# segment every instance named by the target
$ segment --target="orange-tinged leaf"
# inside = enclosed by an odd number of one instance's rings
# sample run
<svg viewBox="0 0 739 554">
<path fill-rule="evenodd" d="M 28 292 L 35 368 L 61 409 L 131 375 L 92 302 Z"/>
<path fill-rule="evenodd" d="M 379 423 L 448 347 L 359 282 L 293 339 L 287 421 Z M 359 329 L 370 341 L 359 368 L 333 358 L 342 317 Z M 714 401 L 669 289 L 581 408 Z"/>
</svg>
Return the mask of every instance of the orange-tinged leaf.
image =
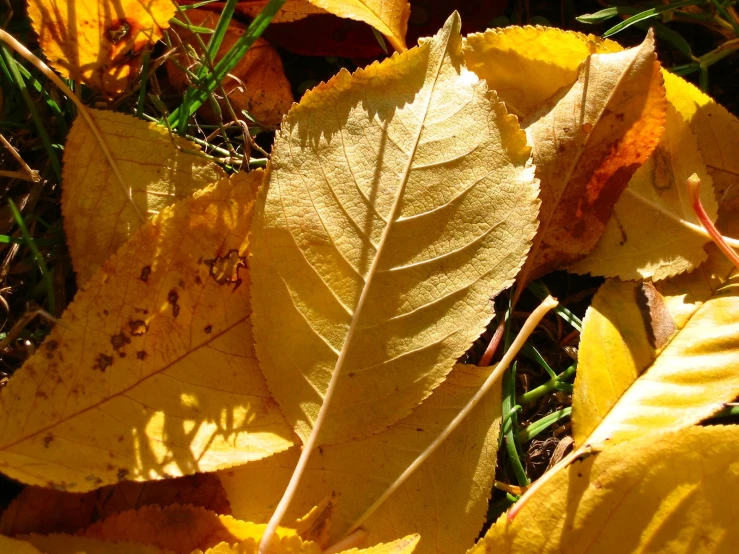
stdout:
<svg viewBox="0 0 739 554">
<path fill-rule="evenodd" d="M 154 504 L 162 506 L 173 504 L 190 504 L 203 507 L 219 514 L 230 514 L 231 510 L 224 490 L 217 476 L 213 474 L 197 474 L 192 476 L 141 483 L 127 481 L 95 490 L 88 493 L 71 493 L 33 486 L 26 487 L 3 512 L 0 521 L 0 531 L 3 535 L 66 533 L 73 533 L 113 514 Z"/>
<path fill-rule="evenodd" d="M 302 541 L 299 536 L 291 535 L 279 537 L 273 540 L 267 552 L 271 554 L 321 554 L 321 549 L 317 544 L 307 541 Z M 259 537 L 232 544 L 224 542 L 206 550 L 204 554 L 253 554 L 257 554 L 259 545 Z M 192 554 L 203 554 L 201 550 L 194 550 Z"/>
<path fill-rule="evenodd" d="M 288 23 L 303 19 L 311 15 L 324 14 L 329 13 L 325 10 L 313 5 L 307 0 L 286 0 L 284 4 L 272 19 L 271 24 Z M 241 0 L 236 6 L 236 11 L 253 18 L 268 4 L 269 0 Z M 208 7 L 215 7 L 224 5 L 226 3 L 220 2 L 212 4 Z"/>
<path fill-rule="evenodd" d="M 514 281 L 536 228 L 537 191 L 525 138 L 515 119 L 462 64 L 459 18 L 454 14 L 437 36 L 413 49 L 351 74 L 345 71 L 311 91 L 289 112 L 274 145 L 269 183 L 260 194 L 253 229 L 253 291 L 255 334 L 260 365 L 283 412 L 305 442 L 324 402 L 328 413 L 318 439 L 320 445 L 376 433 L 404 416 L 440 384 L 456 360 L 481 333 L 493 315 L 489 299 Z M 337 377 L 334 400 L 324 400 L 332 374 Z"/>
<path fill-rule="evenodd" d="M 408 21 L 410 14 L 410 5 L 407 0 L 307 0 L 313 5 L 339 17 L 352 19 L 366 23 L 384 35 L 395 50 L 400 51 L 406 50 L 405 36 L 407 31 Z"/>
<path fill-rule="evenodd" d="M 526 281 L 572 263 L 583 257 L 595 246 L 605 227 L 616 201 L 632 176 L 656 147 L 663 130 L 666 106 L 663 83 L 654 52 L 654 40 L 651 32 L 641 45 L 623 52 L 590 55 L 581 67 L 577 82 L 543 109 L 546 113 L 527 128 L 527 134 L 533 146 L 533 158 L 541 184 L 540 227 L 519 280 Z"/>
<path fill-rule="evenodd" d="M 126 90 L 137 76 L 144 52 L 161 38 L 175 12 L 175 6 L 171 0 L 28 0 L 28 13 L 39 39 L 39 43 L 51 66 L 63 76 L 83 83 L 109 97 L 113 97 Z"/>
<path fill-rule="evenodd" d="M 237 520 L 230 516 L 219 515 L 199 507 L 174 505 L 164 508 L 150 506 L 114 515 L 85 529 L 81 534 L 86 537 L 109 541 L 125 541 L 151 545 L 170 550 L 176 554 L 190 554 L 194 549 L 206 550 L 223 542 L 233 544 L 246 541 L 257 544 L 265 529 L 265 525 Z M 278 537 L 292 536 L 292 544 L 301 544 L 302 540 L 291 529 L 277 528 Z M 277 541 L 270 551 L 279 554 L 281 544 Z M 311 554 L 318 554 L 321 550 L 316 544 Z"/>
<path fill-rule="evenodd" d="M 362 525 L 368 532 L 366 544 L 392 541 L 400 535 L 418 533 L 422 537 L 416 551 L 420 553 L 445 552 L 464 552 L 474 540 L 483 525 L 495 470 L 497 445 L 500 426 L 500 387 L 481 403 L 430 459 Z M 338 540 L 353 523 L 459 412 L 482 384 L 492 368 L 457 365 L 444 383 L 407 417 L 386 430 L 370 437 L 322 447 L 312 455 L 304 480 L 286 516 L 295 518 L 331 493 L 338 495 L 331 532 L 331 542 Z M 295 448 L 260 461 L 219 473 L 230 500 L 234 516 L 259 522 L 268 520 L 293 470 L 300 451 Z"/>
<path fill-rule="evenodd" d="M 196 144 L 176 136 L 170 136 L 166 128 L 142 121 L 130 116 L 110 111 L 88 110 L 102 137 L 124 182 L 120 180 L 85 119 L 78 116 L 70 131 L 65 148 L 62 194 L 62 206 L 68 246 L 79 285 L 84 285 L 112 254 L 142 225 L 145 218 L 158 213 L 166 207 L 225 176 L 224 171 L 199 153 L 200 149 Z"/>
<path fill-rule="evenodd" d="M 464 44 L 464 55 L 468 68 L 485 80 L 490 88 L 496 91 L 511 113 L 520 117 L 525 124 L 541 105 L 561 89 L 570 87 L 577 80 L 579 67 L 589 54 L 615 52 L 622 50 L 621 46 L 610 40 L 604 40 L 594 36 L 554 28 L 509 26 L 466 36 Z"/>
<path fill-rule="evenodd" d="M 683 222 L 691 223 L 701 229 L 701 225 L 693 210 L 686 180 L 695 172 L 701 180 L 701 202 L 711 219 L 715 221 L 718 209 L 711 178 L 705 166 L 695 137 L 689 126 L 672 106 L 668 105 L 665 129 L 659 144 L 650 157 L 637 171 L 616 203 L 613 212 L 597 245 L 586 257 L 567 269 L 571 271 L 624 279 L 645 279 L 660 280 L 693 269 L 705 260 L 707 255 L 703 247 L 711 238 L 687 226 Z"/>
<path fill-rule="evenodd" d="M 238 118 L 245 119 L 241 111 L 245 111 L 255 120 L 265 126 L 277 126 L 293 103 L 291 87 L 284 73 L 282 62 L 278 53 L 270 44 L 260 38 L 251 47 L 230 72 L 216 92 L 222 115 L 216 115 L 207 102 L 200 110 L 201 115 L 213 122 L 232 119 L 232 115 L 222 94 L 226 94 L 233 110 Z M 169 31 L 173 38 L 173 43 L 180 47 L 180 54 L 174 57 L 179 67 L 172 61 L 167 62 L 166 67 L 170 82 L 179 90 L 184 91 L 188 83 L 188 79 L 181 67 L 185 67 L 195 74 L 201 62 L 188 55 L 184 43 L 202 58 L 203 51 L 193 33 L 183 28 Z M 240 36 L 246 32 L 247 26 L 233 19 L 228 27 L 219 50 L 213 63 L 219 61 L 233 46 Z M 182 20 L 185 16 L 193 25 L 214 29 L 219 19 L 218 13 L 200 9 L 192 9 L 177 16 Z"/>
<path fill-rule="evenodd" d="M 37 549 L 31 552 L 45 554 L 174 554 L 171 550 L 163 549 L 156 546 L 130 542 L 112 542 L 86 537 L 61 534 L 42 535 L 34 534 L 22 538 L 30 546 Z M 9 550 L 8 553 L 16 554 L 17 550 Z M 7 551 L 0 549 L 3 553 Z M 23 550 L 18 554 L 23 554 Z"/>
<path fill-rule="evenodd" d="M 109 260 L 78 295 L 44 343 L 0 393 L 0 414 L 4 424 L 0 433 L 0 470 L 24 482 L 81 492 L 123 480 L 149 480 L 215 470 L 268 456 L 293 444 L 291 432 L 269 394 L 254 356 L 250 317 L 249 273 L 246 267 L 247 241 L 255 190 L 263 178 L 260 171 L 223 180 L 190 199 L 170 207 L 147 224 Z"/>
<path fill-rule="evenodd" d="M 596 455 L 587 457 L 557 471 L 528 501 L 512 522 L 503 515 L 469 554 L 557 554 L 561 553 L 620 554 L 631 552 L 662 552 L 692 554 L 696 552 L 733 553 L 739 540 L 739 504 L 735 501 L 739 491 L 738 425 L 692 428 L 656 437 L 645 437 L 610 448 Z"/>
</svg>

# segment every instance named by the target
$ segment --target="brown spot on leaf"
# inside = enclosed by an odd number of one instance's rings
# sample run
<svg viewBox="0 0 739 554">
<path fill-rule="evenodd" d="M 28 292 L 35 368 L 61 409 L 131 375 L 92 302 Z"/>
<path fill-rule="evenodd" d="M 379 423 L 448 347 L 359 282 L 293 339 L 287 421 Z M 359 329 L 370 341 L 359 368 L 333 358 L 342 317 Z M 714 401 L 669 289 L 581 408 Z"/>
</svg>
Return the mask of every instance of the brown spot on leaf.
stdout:
<svg viewBox="0 0 739 554">
<path fill-rule="evenodd" d="M 147 282 L 149 277 L 151 273 L 151 268 L 150 266 L 146 266 L 142 268 L 140 276 L 140 280 L 146 282 Z"/>
<path fill-rule="evenodd" d="M 172 309 L 173 315 L 176 319 L 179 313 L 180 309 L 179 303 L 178 305 L 179 296 L 176 290 L 172 289 L 168 295 L 168 302 L 172 305 Z"/>
<path fill-rule="evenodd" d="M 141 336 L 145 334 L 148 330 L 148 326 L 145 321 L 138 319 L 140 320 L 130 321 L 129 325 L 132 336 Z"/>
<path fill-rule="evenodd" d="M 49 433 L 43 438 L 44 446 L 45 448 L 49 448 L 50 443 L 54 440 L 54 435 L 50 433 Z"/>
<path fill-rule="evenodd" d="M 204 328 L 204 332 L 207 334 L 210 334 L 212 331 L 212 325 L 208 325 Z"/>
<path fill-rule="evenodd" d="M 138 351 L 136 355 L 137 359 L 141 360 L 145 360 L 147 356 L 147 352 L 145 351 Z"/>
<path fill-rule="evenodd" d="M 205 260 L 204 263 L 209 266 L 210 270 L 209 274 L 219 285 L 230 284 L 234 284 L 236 289 L 243 281 L 239 275 L 239 269 L 248 267 L 245 256 L 240 256 L 237 250 L 233 249 L 223 257 L 219 256 L 211 260 Z"/>
<path fill-rule="evenodd" d="M 47 351 L 52 352 L 56 351 L 59 346 L 59 342 L 55 340 L 51 340 L 45 343 L 45 347 Z"/>
<path fill-rule="evenodd" d="M 124 20 L 118 20 L 114 22 L 108 28 L 106 34 L 108 39 L 114 44 L 116 44 L 128 36 L 131 31 L 131 25 L 127 20 L 123 19 Z"/>
<path fill-rule="evenodd" d="M 113 349 L 120 354 L 120 350 L 127 344 L 130 344 L 131 339 L 122 332 L 121 333 L 111 336 L 111 342 Z"/>
<path fill-rule="evenodd" d="M 199 275 L 195 277 L 195 283 L 200 286 L 204 283 Z"/>
<path fill-rule="evenodd" d="M 113 364 L 113 357 L 100 353 L 95 361 L 94 369 L 97 369 L 104 373 L 108 367 Z"/>
<path fill-rule="evenodd" d="M 117 475 L 118 480 L 121 481 L 125 480 L 130 471 L 124 468 L 119 468 Z"/>
</svg>

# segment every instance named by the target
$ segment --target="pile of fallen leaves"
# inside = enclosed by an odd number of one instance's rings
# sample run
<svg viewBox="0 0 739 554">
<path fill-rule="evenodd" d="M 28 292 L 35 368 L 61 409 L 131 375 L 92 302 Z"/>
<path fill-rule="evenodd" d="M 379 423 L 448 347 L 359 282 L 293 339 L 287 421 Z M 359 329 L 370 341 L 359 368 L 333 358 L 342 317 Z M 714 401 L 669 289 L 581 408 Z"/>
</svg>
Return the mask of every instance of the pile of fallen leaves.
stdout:
<svg viewBox="0 0 739 554">
<path fill-rule="evenodd" d="M 396 1 L 288 0 L 277 19 L 308 19 L 326 11 L 372 25 L 399 52 L 352 73 L 343 70 L 289 107 L 288 96 L 270 96 L 264 112 L 248 97 L 244 108 L 279 126 L 266 170 L 232 171 L 202 154 L 198 145 L 135 116 L 78 104 L 78 115 L 65 144 L 62 199 L 66 237 L 80 290 L 44 342 L 0 392 L 0 470 L 28 486 L 0 517 L 0 550 L 10 552 L 186 553 L 274 552 L 467 552 L 731 551 L 738 539 L 739 430 L 733 425 L 699 426 L 739 396 L 739 302 L 735 272 L 739 170 L 739 121 L 693 86 L 659 68 L 651 32 L 640 46 L 624 50 L 615 42 L 548 28 L 510 27 L 462 37 L 456 12 L 435 35 L 406 50 L 407 3 Z M 607 277 L 583 319 L 572 405 L 574 451 L 532 485 L 475 546 L 486 517 L 501 436 L 500 377 L 554 300 L 545 300 L 492 367 L 456 363 L 494 319 L 492 299 L 511 286 L 513 304 L 531 281 L 558 269 Z M 29 12 L 49 63 L 63 75 L 114 99 L 137 76 L 145 49 L 161 38 L 176 9 L 170 2 L 100 1 L 97 15 L 71 10 L 72 2 L 33 0 Z M 177 51 L 183 67 L 192 51 L 185 36 Z M 98 44 L 80 29 L 86 25 L 102 30 Z M 272 80 L 270 65 L 265 63 L 260 79 Z M 215 27 L 207 15 L 191 24 Z"/>
</svg>

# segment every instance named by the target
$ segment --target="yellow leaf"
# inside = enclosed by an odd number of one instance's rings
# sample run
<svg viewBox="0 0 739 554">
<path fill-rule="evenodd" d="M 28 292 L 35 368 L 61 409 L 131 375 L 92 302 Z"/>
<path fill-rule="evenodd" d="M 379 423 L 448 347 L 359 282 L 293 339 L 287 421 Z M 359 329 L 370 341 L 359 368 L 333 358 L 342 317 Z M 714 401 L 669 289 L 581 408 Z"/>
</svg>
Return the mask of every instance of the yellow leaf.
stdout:
<svg viewBox="0 0 739 554">
<path fill-rule="evenodd" d="M 222 178 L 225 174 L 217 165 L 200 155 L 198 145 L 176 136 L 171 136 L 166 128 L 142 121 L 130 116 L 110 111 L 88 110 L 102 136 L 124 182 L 120 182 L 115 170 L 84 118 L 78 117 L 70 130 L 65 148 L 62 195 L 65 230 L 71 257 L 79 286 L 84 285 L 103 264 L 143 223 L 145 217 L 158 213 L 166 207 L 191 195 L 195 191 Z"/>
<path fill-rule="evenodd" d="M 311 15 L 326 14 L 327 11 L 311 4 L 308 0 L 287 0 L 272 19 L 271 24 L 288 23 L 301 20 Z M 236 10 L 249 17 L 253 18 L 268 4 L 269 0 L 241 0 L 236 6 Z"/>
<path fill-rule="evenodd" d="M 585 317 L 579 352 L 579 362 L 573 401 L 573 426 L 577 445 L 595 449 L 642 436 L 688 427 L 709 416 L 739 395 L 739 300 L 735 278 L 721 284 L 729 272 L 724 261 L 714 269 L 708 263 L 694 272 L 659 284 L 659 293 L 655 288 L 650 298 L 646 298 L 639 286 L 631 283 L 607 282 L 596 296 Z"/>
<path fill-rule="evenodd" d="M 688 177 L 695 173 L 701 178 L 701 202 L 712 220 L 716 219 L 718 207 L 713 190 L 712 181 L 703 162 L 695 137 L 689 126 L 672 106 L 668 105 L 664 133 L 659 144 L 649 159 L 639 168 L 618 200 L 604 232 L 596 246 L 587 257 L 567 269 L 572 271 L 625 279 L 646 279 L 659 280 L 693 269 L 707 258 L 703 246 L 711 239 L 683 225 L 679 221 L 686 221 L 701 226 L 693 210 L 687 184 Z"/>
<path fill-rule="evenodd" d="M 242 110 L 247 112 L 251 117 L 264 126 L 277 126 L 293 103 L 291 86 L 284 73 L 281 59 L 275 48 L 259 37 L 228 74 L 217 91 L 221 113 L 217 115 L 207 102 L 198 110 L 208 121 L 216 123 L 233 119 L 231 108 L 239 119 L 243 119 Z M 180 29 L 170 31 L 174 43 L 181 52 L 166 63 L 168 78 L 178 91 L 184 92 L 190 81 L 183 68 L 195 73 L 201 62 L 190 56 L 187 51 L 195 51 L 202 61 L 205 54 L 194 34 L 186 29 Z M 247 30 L 247 25 L 233 20 L 229 24 L 213 64 L 217 63 Z M 192 25 L 214 29 L 219 19 L 218 13 L 202 9 L 193 9 L 179 14 L 177 19 L 187 18 Z M 231 109 L 221 95 L 223 91 L 227 94 Z"/>
<path fill-rule="evenodd" d="M 654 41 L 651 32 L 641 46 L 615 53 L 590 55 L 581 67 L 577 83 L 554 98 L 542 111 L 547 112 L 527 128 L 527 135 L 532 143 L 536 174 L 541 181 L 541 197 L 540 227 L 519 280 L 524 282 L 570 264 L 585 256 L 596 244 L 611 214 L 613 206 L 633 174 L 656 147 L 663 130 L 666 105 L 662 80 L 654 52 Z"/>
<path fill-rule="evenodd" d="M 421 538 L 418 534 L 413 534 L 392 542 L 380 544 L 367 548 L 356 548 L 344 551 L 340 554 L 411 554 L 415 549 Z"/>
<path fill-rule="evenodd" d="M 147 480 L 214 470 L 265 457 L 293 445 L 291 432 L 269 394 L 254 356 L 250 319 L 249 274 L 246 267 L 247 241 L 254 196 L 262 177 L 260 171 L 223 180 L 196 196 L 169 208 L 146 225 L 110 259 L 79 294 L 39 350 L 21 368 L 0 394 L 0 470 L 24 482 L 80 492 L 124 479 Z"/>
<path fill-rule="evenodd" d="M 329 546 L 331 525 L 333 521 L 334 513 L 336 506 L 336 498 L 334 494 L 326 497 L 314 507 L 307 514 L 296 521 L 295 528 L 296 534 L 300 536 L 303 540 L 315 542 L 324 550 Z"/>
<path fill-rule="evenodd" d="M 15 554 L 46 554 L 40 551 L 33 545 L 23 540 L 15 539 L 0 535 L 0 551 Z"/>
<path fill-rule="evenodd" d="M 59 534 L 43 535 L 33 534 L 23 538 L 26 544 L 38 550 L 26 551 L 8 550 L 8 554 L 99 554 L 175 554 L 170 550 L 163 549 L 152 545 L 140 544 L 132 542 L 112 542 L 79 536 Z M 7 551 L 0 549 L 3 553 Z"/>
<path fill-rule="evenodd" d="M 696 87 L 678 76 L 665 72 L 665 82 L 668 99 L 690 125 L 697 138 L 704 161 L 713 180 L 714 188 L 720 204 L 725 204 L 727 200 L 739 197 L 739 155 L 737 147 L 739 143 L 739 119 L 733 115 Z"/>
<path fill-rule="evenodd" d="M 464 55 L 468 68 L 486 81 L 490 89 L 495 90 L 510 112 L 515 114 L 525 122 L 539 109 L 543 103 L 563 88 L 570 87 L 577 79 L 579 66 L 589 54 L 615 52 L 623 50 L 617 43 L 594 36 L 552 28 L 525 26 L 510 26 L 469 35 L 464 42 Z"/>
<path fill-rule="evenodd" d="M 175 6 L 171 0 L 28 0 L 28 13 L 39 39 L 39 43 L 51 66 L 63 76 L 83 83 L 109 97 L 113 97 L 126 90 L 138 74 L 144 52 L 161 38 L 175 12 Z"/>
<path fill-rule="evenodd" d="M 273 540 L 268 551 L 269 554 L 321 554 L 321 548 L 315 543 L 307 541 L 302 541 L 299 536 L 291 535 L 279 537 Z M 257 554 L 259 545 L 259 537 L 255 537 L 244 541 L 233 544 L 224 542 L 206 550 L 204 554 L 253 554 Z M 192 552 L 192 554 L 203 554 L 199 549 Z"/>
<path fill-rule="evenodd" d="M 527 252 L 536 227 L 537 192 L 524 135 L 515 120 L 476 77 L 462 66 L 458 15 L 453 15 L 439 34 L 418 47 L 350 75 L 345 71 L 310 92 L 290 111 L 275 142 L 270 180 L 259 198 L 253 234 L 253 297 L 257 353 L 271 391 L 288 419 L 305 441 L 311 431 L 333 374 L 336 378 L 335 399 L 326 402 L 327 415 L 318 443 L 330 443 L 376 433 L 406 415 L 445 379 L 454 362 L 482 332 L 492 317 L 490 298 L 511 284 Z"/>
<path fill-rule="evenodd" d="M 308 0 L 312 5 L 342 18 L 352 19 L 366 23 L 374 28 L 386 37 L 395 50 L 400 51 L 406 50 L 405 36 L 407 31 L 408 21 L 410 14 L 410 4 L 405 0 Z"/>
<path fill-rule="evenodd" d="M 229 544 L 242 543 L 256 546 L 264 531 L 266 525 L 237 520 L 230 516 L 218 515 L 202 508 L 174 505 L 162 509 L 156 506 L 148 506 L 136 511 L 132 510 L 114 515 L 85 529 L 81 534 L 88 537 L 106 541 L 125 541 L 144 544 L 149 544 L 172 551 L 176 554 L 188 554 L 197 549 L 208 549 L 218 545 L 222 542 Z M 282 551 L 301 551 L 307 554 L 320 554 L 320 548 L 312 542 L 313 547 L 299 550 L 280 548 L 280 542 L 276 541 L 270 552 L 278 554 Z M 300 546 L 305 544 L 291 529 L 277 528 L 277 535 L 282 538 L 292 536 L 288 544 Z"/>
<path fill-rule="evenodd" d="M 500 423 L 500 390 L 499 385 L 485 402 L 481 403 L 430 459 L 362 525 L 368 531 L 367 544 L 391 541 L 400 535 L 418 533 L 422 537 L 417 549 L 418 553 L 463 552 L 472 543 L 483 525 L 495 470 L 497 445 Z M 492 368 L 457 365 L 446 381 L 406 418 L 384 431 L 370 437 L 340 444 L 323 446 L 313 454 L 301 487 L 288 512 L 288 517 L 295 517 L 305 512 L 328 494 L 336 493 L 337 501 L 330 541 L 336 542 L 353 523 L 459 412 L 482 384 Z M 299 450 L 295 448 L 260 461 L 219 473 L 229 498 L 234 516 L 255 521 L 267 521 L 281 495 L 299 456 Z"/>
<path fill-rule="evenodd" d="M 505 554 L 554 553 L 623 554 L 633 552 L 693 553 L 697 552 L 728 553 L 735 552 L 739 537 L 739 504 L 735 501 L 739 492 L 737 444 L 739 433 L 738 426 L 712 426 L 692 428 L 656 437 L 646 437 L 622 444 L 577 462 L 557 472 L 523 507 L 511 523 L 504 514 L 469 554 Z"/>
</svg>

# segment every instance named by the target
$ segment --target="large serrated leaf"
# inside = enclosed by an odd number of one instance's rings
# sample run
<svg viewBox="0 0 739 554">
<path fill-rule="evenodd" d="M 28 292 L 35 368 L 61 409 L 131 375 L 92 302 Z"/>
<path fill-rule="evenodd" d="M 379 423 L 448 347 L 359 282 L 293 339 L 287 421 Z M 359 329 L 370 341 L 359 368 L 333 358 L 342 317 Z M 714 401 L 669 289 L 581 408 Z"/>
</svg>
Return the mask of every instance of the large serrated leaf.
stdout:
<svg viewBox="0 0 739 554">
<path fill-rule="evenodd" d="M 258 201 L 253 232 L 253 297 L 257 354 L 271 390 L 289 421 L 304 441 L 311 431 L 334 374 L 336 388 L 318 443 L 334 442 L 377 432 L 406 415 L 442 381 L 457 359 L 493 317 L 489 299 L 512 282 L 525 257 L 536 228 L 537 192 L 525 138 L 516 121 L 462 62 L 459 16 L 453 15 L 438 35 L 409 51 L 350 75 L 346 71 L 313 90 L 287 115 L 275 144 L 270 178 Z"/>
</svg>

